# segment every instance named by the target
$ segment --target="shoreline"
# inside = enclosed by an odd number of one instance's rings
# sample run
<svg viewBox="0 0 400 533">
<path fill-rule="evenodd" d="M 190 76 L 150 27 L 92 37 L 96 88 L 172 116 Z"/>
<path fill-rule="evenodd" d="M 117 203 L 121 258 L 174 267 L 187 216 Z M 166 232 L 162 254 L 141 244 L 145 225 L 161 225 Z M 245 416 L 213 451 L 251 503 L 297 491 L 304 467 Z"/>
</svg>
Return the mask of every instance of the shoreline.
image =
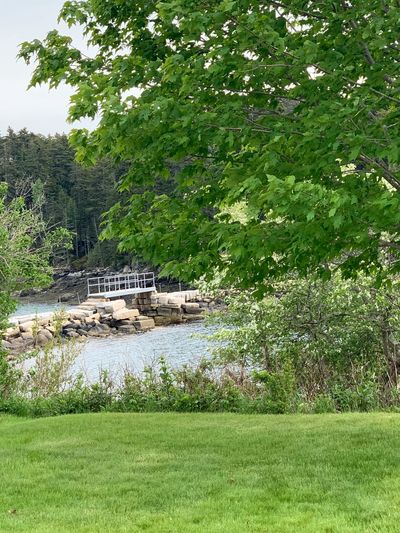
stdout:
<svg viewBox="0 0 400 533">
<path fill-rule="evenodd" d="M 148 332 L 156 328 L 189 323 L 203 320 L 206 313 L 214 311 L 219 307 L 220 303 L 207 296 L 202 295 L 197 291 L 184 291 L 175 293 L 146 293 L 137 295 L 129 307 L 124 299 L 111 300 L 104 298 L 90 298 L 76 307 L 65 311 L 41 313 L 22 316 L 14 316 L 9 327 L 3 336 L 2 345 L 12 356 L 42 348 L 51 342 L 59 335 L 63 338 L 72 338 L 78 340 L 92 337 L 103 338 Z"/>
</svg>

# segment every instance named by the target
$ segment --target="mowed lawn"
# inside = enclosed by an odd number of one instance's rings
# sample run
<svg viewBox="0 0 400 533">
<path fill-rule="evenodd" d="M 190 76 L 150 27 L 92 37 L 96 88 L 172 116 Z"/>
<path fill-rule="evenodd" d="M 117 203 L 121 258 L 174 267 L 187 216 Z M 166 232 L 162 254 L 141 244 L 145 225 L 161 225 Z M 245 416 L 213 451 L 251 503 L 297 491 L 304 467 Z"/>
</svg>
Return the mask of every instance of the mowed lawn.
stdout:
<svg viewBox="0 0 400 533">
<path fill-rule="evenodd" d="M 369 414 L 290 416 L 252 416 L 224 414 L 94 414 L 34 420 L 0 417 L 0 532 L 55 532 L 218 532 L 400 532 L 400 414 Z"/>
</svg>

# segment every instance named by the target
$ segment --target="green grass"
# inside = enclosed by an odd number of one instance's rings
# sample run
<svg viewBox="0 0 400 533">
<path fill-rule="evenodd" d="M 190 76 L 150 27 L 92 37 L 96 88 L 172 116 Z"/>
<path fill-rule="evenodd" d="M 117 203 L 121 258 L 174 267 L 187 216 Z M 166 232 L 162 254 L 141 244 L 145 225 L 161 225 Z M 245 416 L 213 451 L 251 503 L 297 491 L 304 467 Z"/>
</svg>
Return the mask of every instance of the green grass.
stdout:
<svg viewBox="0 0 400 533">
<path fill-rule="evenodd" d="M 95 414 L 31 420 L 0 417 L 0 532 L 58 532 L 207 532 L 393 532 L 400 532 L 400 414 L 374 414 L 275 416 L 157 414 Z"/>
</svg>

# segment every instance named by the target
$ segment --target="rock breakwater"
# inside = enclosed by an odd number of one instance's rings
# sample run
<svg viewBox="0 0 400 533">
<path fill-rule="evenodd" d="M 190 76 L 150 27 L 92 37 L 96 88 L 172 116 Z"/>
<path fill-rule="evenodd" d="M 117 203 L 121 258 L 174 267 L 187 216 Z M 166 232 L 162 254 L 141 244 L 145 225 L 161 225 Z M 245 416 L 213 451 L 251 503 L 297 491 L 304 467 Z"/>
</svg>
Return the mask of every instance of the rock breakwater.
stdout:
<svg viewBox="0 0 400 533">
<path fill-rule="evenodd" d="M 195 290 L 170 293 L 142 293 L 135 296 L 132 302 L 128 304 L 125 299 L 111 300 L 104 298 L 89 298 L 75 308 L 70 310 L 17 317 L 12 320 L 9 327 L 4 333 L 1 342 L 3 347 L 13 354 L 20 353 L 44 346 L 50 342 L 58 335 L 67 338 L 83 339 L 89 337 L 102 337 L 114 334 L 129 334 L 148 331 L 158 326 L 167 326 L 173 324 L 179 324 L 203 319 L 205 312 L 214 310 L 217 304 L 212 298 L 202 295 Z"/>
</svg>

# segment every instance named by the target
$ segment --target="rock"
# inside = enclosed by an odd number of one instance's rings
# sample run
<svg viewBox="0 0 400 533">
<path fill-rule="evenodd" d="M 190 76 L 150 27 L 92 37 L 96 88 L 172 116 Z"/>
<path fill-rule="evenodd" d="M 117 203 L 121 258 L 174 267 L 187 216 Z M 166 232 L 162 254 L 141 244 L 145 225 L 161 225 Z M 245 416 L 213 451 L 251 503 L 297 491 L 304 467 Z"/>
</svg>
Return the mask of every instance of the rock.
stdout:
<svg viewBox="0 0 400 533">
<path fill-rule="evenodd" d="M 179 324 L 183 322 L 183 314 L 177 315 L 173 315 L 175 314 L 171 315 L 171 324 Z"/>
<path fill-rule="evenodd" d="M 66 335 L 70 338 L 77 338 L 79 337 L 79 333 L 76 332 L 78 331 L 71 330 L 66 333 Z"/>
<path fill-rule="evenodd" d="M 113 319 L 117 321 L 124 320 L 128 320 L 133 319 L 139 316 L 139 311 L 136 309 L 129 309 L 125 308 L 115 311 L 113 314 Z"/>
<path fill-rule="evenodd" d="M 8 350 L 12 348 L 12 343 L 8 342 L 10 341 L 2 340 L 1 343 L 1 347 L 4 349 Z"/>
<path fill-rule="evenodd" d="M 20 328 L 18 327 L 12 327 L 14 328 L 9 328 L 5 330 L 5 336 L 8 338 L 16 337 L 20 335 Z"/>
<path fill-rule="evenodd" d="M 185 304 L 185 298 L 183 297 L 173 297 L 168 299 L 168 304 L 176 304 L 180 306 L 183 304 Z"/>
<path fill-rule="evenodd" d="M 190 308 L 185 310 L 185 314 L 197 314 L 204 313 L 206 309 L 198 307 L 200 308 L 194 309 L 196 308 Z"/>
<path fill-rule="evenodd" d="M 158 315 L 163 316 L 170 316 L 172 313 L 172 311 L 170 307 L 160 306 L 157 311 L 158 311 Z"/>
<path fill-rule="evenodd" d="M 105 332 L 109 332 L 111 328 L 110 327 L 109 325 L 102 323 L 100 323 L 96 326 L 98 330 Z"/>
<path fill-rule="evenodd" d="M 172 324 L 172 317 L 164 316 L 156 316 L 155 318 L 154 316 L 155 325 L 158 326 L 167 326 L 171 324 Z"/>
<path fill-rule="evenodd" d="M 135 328 L 139 331 L 146 331 L 152 329 L 154 329 L 155 325 L 155 321 L 151 318 L 145 318 L 147 319 L 135 320 L 134 324 Z"/>
<path fill-rule="evenodd" d="M 184 321 L 188 322 L 193 321 L 199 321 L 204 319 L 204 316 L 202 315 L 190 314 L 186 314 L 182 316 L 183 320 Z"/>
<path fill-rule="evenodd" d="M 77 320 L 83 320 L 87 317 L 93 314 L 93 312 L 80 309 L 75 309 L 68 311 L 67 315 L 72 319 Z"/>
<path fill-rule="evenodd" d="M 78 329 L 77 332 L 80 336 L 87 336 L 87 331 L 82 329 Z"/>
<path fill-rule="evenodd" d="M 85 311 L 92 311 L 93 313 L 97 311 L 97 306 L 93 304 L 80 304 L 78 307 L 78 309 L 81 309 Z"/>
<path fill-rule="evenodd" d="M 198 303 L 186 303 L 182 305 L 182 308 L 186 310 L 188 313 L 188 310 L 199 310 L 200 307 Z"/>
<path fill-rule="evenodd" d="M 81 323 L 79 322 L 69 322 L 69 323 L 64 326 L 63 325 L 63 330 L 78 330 L 81 325 Z"/>
<path fill-rule="evenodd" d="M 73 293 L 65 293 L 60 295 L 58 301 L 61 302 L 59 303 L 72 301 L 76 299 L 77 295 Z"/>
<path fill-rule="evenodd" d="M 112 314 L 121 309 L 123 309 L 127 306 L 125 300 L 121 299 L 109 302 L 104 304 L 104 309 L 105 313 L 110 313 Z"/>
<path fill-rule="evenodd" d="M 28 321 L 30 322 L 25 322 L 21 324 L 20 324 L 19 328 L 21 332 L 32 332 L 33 329 L 36 325 L 37 324 L 33 321 Z"/>
<path fill-rule="evenodd" d="M 167 305 L 169 300 L 169 296 L 167 295 L 159 295 L 157 299 L 159 304 L 162 305 Z"/>
<path fill-rule="evenodd" d="M 125 334 L 132 333 L 136 333 L 136 329 L 135 326 L 131 325 L 122 325 L 118 327 L 118 331 L 122 333 L 127 333 Z"/>
<path fill-rule="evenodd" d="M 36 341 L 36 345 L 41 347 L 46 345 L 46 344 L 50 342 L 50 340 L 51 339 L 47 338 L 42 332 L 38 334 L 35 340 Z"/>
<path fill-rule="evenodd" d="M 53 334 L 47 329 L 41 329 L 43 330 L 39 331 L 38 336 L 40 335 L 44 337 L 49 341 L 53 339 Z"/>
</svg>

